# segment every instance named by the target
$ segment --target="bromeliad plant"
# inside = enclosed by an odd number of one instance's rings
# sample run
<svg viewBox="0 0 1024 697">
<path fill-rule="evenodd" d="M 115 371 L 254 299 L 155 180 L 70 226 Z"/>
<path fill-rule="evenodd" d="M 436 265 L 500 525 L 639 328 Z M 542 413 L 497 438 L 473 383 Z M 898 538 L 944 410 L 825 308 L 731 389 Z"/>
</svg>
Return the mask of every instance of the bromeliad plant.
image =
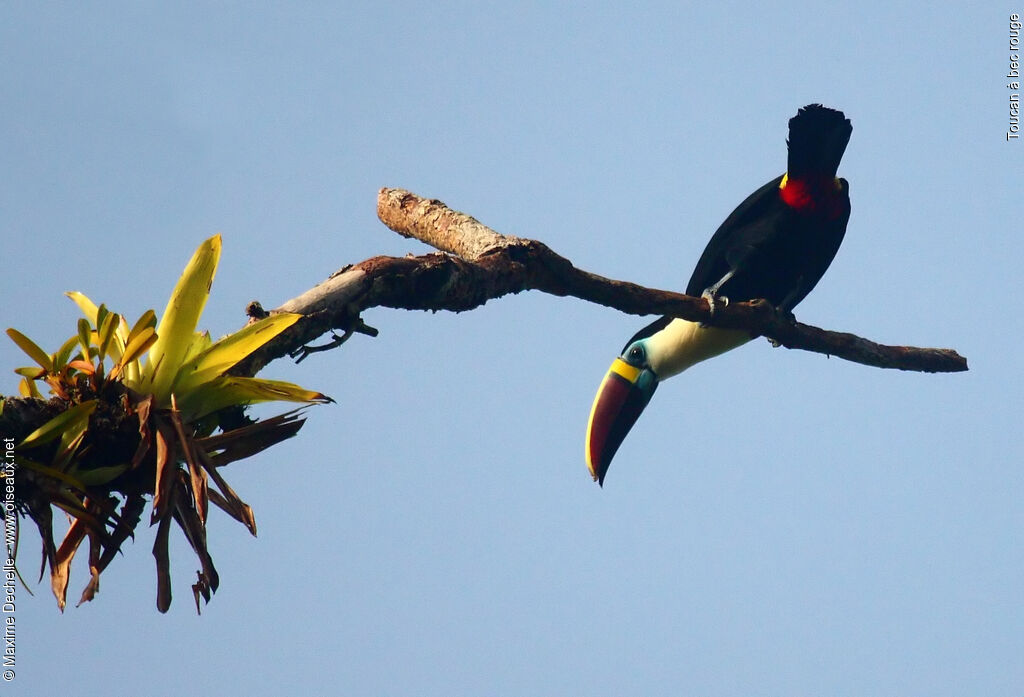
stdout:
<svg viewBox="0 0 1024 697">
<path fill-rule="evenodd" d="M 120 315 L 76 292 L 67 293 L 83 312 L 74 335 L 50 355 L 17 330 L 8 328 L 7 334 L 37 365 L 15 370 L 22 378 L 19 388 L 24 397 L 42 398 L 37 383 L 45 383 L 53 397 L 47 406 L 56 415 L 17 443 L 15 450 L 21 508 L 38 526 L 43 542 L 43 565 L 49 564 L 52 588 L 60 608 L 64 609 L 71 562 L 81 543 L 87 539 L 90 578 L 79 603 L 91 600 L 99 589 L 99 577 L 138 525 L 148 497 L 152 499 L 150 523 L 158 526 L 153 552 L 157 562 L 157 608 L 165 613 L 171 602 L 168 541 L 172 521 L 179 525 L 201 564 L 193 591 L 198 612 L 200 596 L 207 602 L 220 583 L 206 541 L 206 522 L 210 501 L 257 534 L 252 509 L 232 490 L 218 470 L 226 464 L 254 454 L 296 434 L 304 422 L 300 408 L 259 422 L 240 416 L 242 408 L 253 403 L 278 400 L 308 404 L 332 401 L 324 395 L 286 382 L 229 375 L 227 371 L 301 318 L 294 314 L 273 314 L 215 342 L 204 332 L 195 331 L 220 258 L 221 240 L 217 235 L 199 246 L 175 287 L 160 322 L 151 309 L 131 325 Z M 59 546 L 54 543 L 52 513 L 54 505 L 66 513 L 71 523 Z"/>
</svg>

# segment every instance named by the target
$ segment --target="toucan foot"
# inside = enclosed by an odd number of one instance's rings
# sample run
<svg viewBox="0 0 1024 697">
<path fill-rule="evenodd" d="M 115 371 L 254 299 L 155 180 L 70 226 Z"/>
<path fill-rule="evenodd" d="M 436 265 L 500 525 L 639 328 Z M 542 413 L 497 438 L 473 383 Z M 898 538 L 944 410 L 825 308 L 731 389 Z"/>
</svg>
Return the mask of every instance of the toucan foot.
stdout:
<svg viewBox="0 0 1024 697">
<path fill-rule="evenodd" d="M 714 287 L 705 289 L 700 296 L 707 301 L 709 305 L 709 312 L 712 317 L 714 316 L 716 309 L 716 303 L 720 302 L 723 307 L 727 307 L 730 301 L 728 297 L 721 295 L 716 295 Z M 708 327 L 707 323 L 702 322 L 698 324 L 702 328 Z"/>
</svg>

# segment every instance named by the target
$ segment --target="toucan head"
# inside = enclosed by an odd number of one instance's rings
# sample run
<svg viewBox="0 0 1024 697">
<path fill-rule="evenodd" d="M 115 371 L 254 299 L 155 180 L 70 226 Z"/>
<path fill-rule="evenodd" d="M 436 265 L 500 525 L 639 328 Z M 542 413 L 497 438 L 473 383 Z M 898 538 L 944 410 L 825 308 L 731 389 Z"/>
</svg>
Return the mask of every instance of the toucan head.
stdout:
<svg viewBox="0 0 1024 697">
<path fill-rule="evenodd" d="M 649 340 L 645 338 L 632 342 L 612 364 L 599 388 L 591 409 L 586 438 L 586 461 L 593 477 L 601 485 L 611 461 L 617 450 L 653 395 L 658 383 L 658 376 L 651 367 L 649 359 Z"/>
</svg>

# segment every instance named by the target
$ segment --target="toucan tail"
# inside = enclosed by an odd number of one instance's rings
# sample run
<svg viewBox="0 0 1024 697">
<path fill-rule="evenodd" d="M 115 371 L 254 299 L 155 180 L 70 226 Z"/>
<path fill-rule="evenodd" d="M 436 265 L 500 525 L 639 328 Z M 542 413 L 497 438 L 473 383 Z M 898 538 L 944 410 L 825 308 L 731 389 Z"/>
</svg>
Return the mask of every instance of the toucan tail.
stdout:
<svg viewBox="0 0 1024 697">
<path fill-rule="evenodd" d="M 811 104 L 799 109 L 798 114 L 789 120 L 788 157 L 787 173 L 790 179 L 800 179 L 812 175 L 835 177 L 841 160 L 852 133 L 852 125 L 842 112 L 816 104 Z"/>
</svg>

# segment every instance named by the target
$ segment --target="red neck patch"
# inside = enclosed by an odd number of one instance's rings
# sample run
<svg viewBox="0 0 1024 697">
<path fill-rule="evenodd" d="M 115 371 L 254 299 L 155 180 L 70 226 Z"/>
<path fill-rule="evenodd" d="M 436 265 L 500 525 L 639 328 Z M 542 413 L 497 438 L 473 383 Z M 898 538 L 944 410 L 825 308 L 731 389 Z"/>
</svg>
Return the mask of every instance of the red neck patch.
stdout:
<svg viewBox="0 0 1024 697">
<path fill-rule="evenodd" d="M 787 173 L 779 184 L 779 194 L 784 203 L 794 209 L 801 212 L 812 213 L 820 211 L 824 212 L 831 218 L 838 217 L 842 210 L 841 198 L 838 194 L 841 190 L 838 179 L 832 178 L 798 179 L 790 179 Z"/>
</svg>

